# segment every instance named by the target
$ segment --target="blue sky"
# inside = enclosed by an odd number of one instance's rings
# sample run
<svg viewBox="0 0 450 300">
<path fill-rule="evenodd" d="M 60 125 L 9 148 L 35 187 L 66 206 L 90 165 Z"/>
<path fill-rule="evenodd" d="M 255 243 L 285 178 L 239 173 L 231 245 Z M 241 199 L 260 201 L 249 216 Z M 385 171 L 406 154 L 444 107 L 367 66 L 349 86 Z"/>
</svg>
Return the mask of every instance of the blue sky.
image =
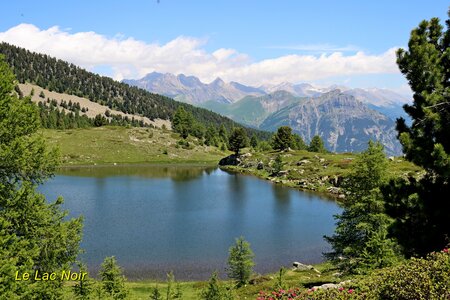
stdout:
<svg viewBox="0 0 450 300">
<path fill-rule="evenodd" d="M 405 81 L 395 66 L 395 48 L 407 46 L 410 31 L 422 20 L 437 17 L 445 21 L 449 3 L 441 0 L 429 1 L 363 1 L 359 0 L 337 1 L 198 1 L 153 0 L 139 1 L 16 1 L 3 2 L 0 14 L 0 39 L 40 52 L 44 52 L 75 63 L 88 69 L 117 79 L 128 78 L 137 78 L 151 71 L 182 73 L 199 76 L 206 83 L 219 76 L 227 81 L 234 80 L 254 85 L 283 82 L 311 82 L 324 85 L 333 83 L 359 87 L 385 87 L 405 92 Z"/>
</svg>

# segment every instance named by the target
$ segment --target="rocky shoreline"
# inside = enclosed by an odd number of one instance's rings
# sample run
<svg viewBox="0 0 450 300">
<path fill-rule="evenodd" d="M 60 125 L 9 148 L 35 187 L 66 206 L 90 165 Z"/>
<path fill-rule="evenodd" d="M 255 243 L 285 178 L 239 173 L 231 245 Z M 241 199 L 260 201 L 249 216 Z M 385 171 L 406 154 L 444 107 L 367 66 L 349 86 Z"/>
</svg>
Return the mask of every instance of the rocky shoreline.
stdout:
<svg viewBox="0 0 450 300">
<path fill-rule="evenodd" d="M 233 154 L 222 159 L 219 163 L 220 168 L 227 171 L 238 172 L 244 174 L 250 174 L 269 181 L 286 186 L 297 188 L 302 190 L 323 193 L 335 199 L 345 199 L 345 193 L 341 186 L 345 176 L 340 174 L 332 175 L 323 175 L 318 172 L 314 172 L 315 169 L 326 169 L 330 162 L 325 158 L 315 155 L 310 159 L 301 159 L 295 162 L 294 166 L 289 165 L 286 169 L 274 173 L 273 162 L 274 160 L 270 158 L 268 162 L 264 162 L 261 158 L 254 157 L 252 153 L 246 153 L 241 155 L 237 155 Z M 286 157 L 293 156 L 288 152 L 280 154 Z M 349 161 L 354 158 L 348 158 Z"/>
</svg>

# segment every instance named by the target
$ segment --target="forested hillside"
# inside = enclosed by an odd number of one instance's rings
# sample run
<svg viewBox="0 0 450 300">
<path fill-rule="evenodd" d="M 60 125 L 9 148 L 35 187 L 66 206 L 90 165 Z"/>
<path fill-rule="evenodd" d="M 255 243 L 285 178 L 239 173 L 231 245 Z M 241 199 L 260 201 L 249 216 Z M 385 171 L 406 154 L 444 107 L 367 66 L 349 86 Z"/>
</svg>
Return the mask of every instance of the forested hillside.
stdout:
<svg viewBox="0 0 450 300">
<path fill-rule="evenodd" d="M 112 109 L 131 114 L 137 114 L 147 117 L 152 120 L 157 119 L 172 119 L 174 113 L 178 107 L 183 106 L 185 110 L 191 112 L 195 119 L 205 126 L 210 125 L 217 127 L 223 124 L 228 130 L 239 125 L 233 121 L 210 111 L 187 104 L 178 102 L 161 95 L 150 93 L 142 89 L 118 82 L 108 77 L 97 75 L 67 62 L 42 54 L 35 53 L 6 43 L 0 43 L 0 54 L 4 55 L 7 62 L 13 70 L 20 83 L 29 82 L 51 91 L 70 94 L 87 98 L 94 102 L 107 106 Z M 270 133 L 245 128 L 249 136 L 255 134 L 260 138 L 265 139 L 269 137 Z"/>
</svg>

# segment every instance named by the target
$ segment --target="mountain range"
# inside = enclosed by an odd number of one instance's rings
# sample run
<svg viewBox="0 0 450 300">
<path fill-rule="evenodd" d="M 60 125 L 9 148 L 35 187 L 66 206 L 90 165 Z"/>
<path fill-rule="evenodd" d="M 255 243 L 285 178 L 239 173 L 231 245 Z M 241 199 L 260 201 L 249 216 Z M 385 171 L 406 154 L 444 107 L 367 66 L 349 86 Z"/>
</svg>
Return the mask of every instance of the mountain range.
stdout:
<svg viewBox="0 0 450 300">
<path fill-rule="evenodd" d="M 337 152 L 351 152 L 364 150 L 369 139 L 377 140 L 383 143 L 388 154 L 393 155 L 401 155 L 401 147 L 396 137 L 395 124 L 395 119 L 399 117 L 408 118 L 402 107 L 406 103 L 411 102 L 408 98 L 386 89 L 373 88 L 367 89 L 357 88 L 353 89 L 343 86 L 334 85 L 327 87 L 318 87 L 308 83 L 293 84 L 286 82 L 277 84 L 254 87 L 235 82 L 226 83 L 222 79 L 218 78 L 208 84 L 202 82 L 195 76 L 176 75 L 168 73 L 164 74 L 153 72 L 138 80 L 123 80 L 128 84 L 143 88 L 151 92 L 162 94 L 183 102 L 187 102 L 197 106 L 205 108 L 231 118 L 239 123 L 263 130 L 275 131 L 280 126 L 287 125 L 309 142 L 314 135 L 319 135 L 323 138 L 328 149 Z"/>
<path fill-rule="evenodd" d="M 123 80 L 124 83 L 142 88 L 153 93 L 161 94 L 172 98 L 176 100 L 193 104 L 197 104 L 212 100 L 217 102 L 230 103 L 234 102 L 248 95 L 252 95 L 257 96 L 266 94 L 263 90 L 240 84 L 235 82 L 225 83 L 222 79 L 218 78 L 208 84 L 202 82 L 195 76 L 176 75 L 168 73 L 163 74 L 161 73 L 153 72 L 138 80 Z"/>
<path fill-rule="evenodd" d="M 295 84 L 287 82 L 283 82 L 279 84 L 268 84 L 254 87 L 235 82 L 226 83 L 221 78 L 217 78 L 210 83 L 204 83 L 194 76 L 187 76 L 183 74 L 176 75 L 169 73 L 164 73 L 152 72 L 140 79 L 136 80 L 123 80 L 124 83 L 142 88 L 153 93 L 161 94 L 172 98 L 179 101 L 190 103 L 195 105 L 209 101 L 225 103 L 233 103 L 240 100 L 246 96 L 260 96 L 270 94 L 277 91 L 285 91 L 297 97 L 314 97 L 338 89 L 345 93 L 353 96 L 357 99 L 374 107 L 382 107 L 386 108 L 399 107 L 412 100 L 407 97 L 399 94 L 387 89 L 371 88 L 365 89 L 360 88 L 352 89 L 345 86 L 336 85 L 332 85 L 328 87 L 318 87 L 308 83 Z"/>
</svg>

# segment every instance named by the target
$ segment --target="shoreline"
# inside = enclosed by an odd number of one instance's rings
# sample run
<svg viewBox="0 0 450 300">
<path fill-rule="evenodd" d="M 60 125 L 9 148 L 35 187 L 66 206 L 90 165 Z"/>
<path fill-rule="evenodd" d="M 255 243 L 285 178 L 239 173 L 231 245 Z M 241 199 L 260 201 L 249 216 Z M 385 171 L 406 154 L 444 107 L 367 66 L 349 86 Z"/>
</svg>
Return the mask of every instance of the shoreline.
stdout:
<svg viewBox="0 0 450 300">
<path fill-rule="evenodd" d="M 205 166 L 209 167 L 218 166 L 217 162 L 213 161 L 184 161 L 186 162 L 180 161 L 156 161 L 152 162 L 119 162 L 109 163 L 79 164 L 62 164 L 55 169 L 82 168 L 93 168 L 116 167 L 130 167 L 135 166 L 139 167 L 156 166 L 173 166 L 177 165 L 189 167 L 190 166 Z"/>
</svg>

